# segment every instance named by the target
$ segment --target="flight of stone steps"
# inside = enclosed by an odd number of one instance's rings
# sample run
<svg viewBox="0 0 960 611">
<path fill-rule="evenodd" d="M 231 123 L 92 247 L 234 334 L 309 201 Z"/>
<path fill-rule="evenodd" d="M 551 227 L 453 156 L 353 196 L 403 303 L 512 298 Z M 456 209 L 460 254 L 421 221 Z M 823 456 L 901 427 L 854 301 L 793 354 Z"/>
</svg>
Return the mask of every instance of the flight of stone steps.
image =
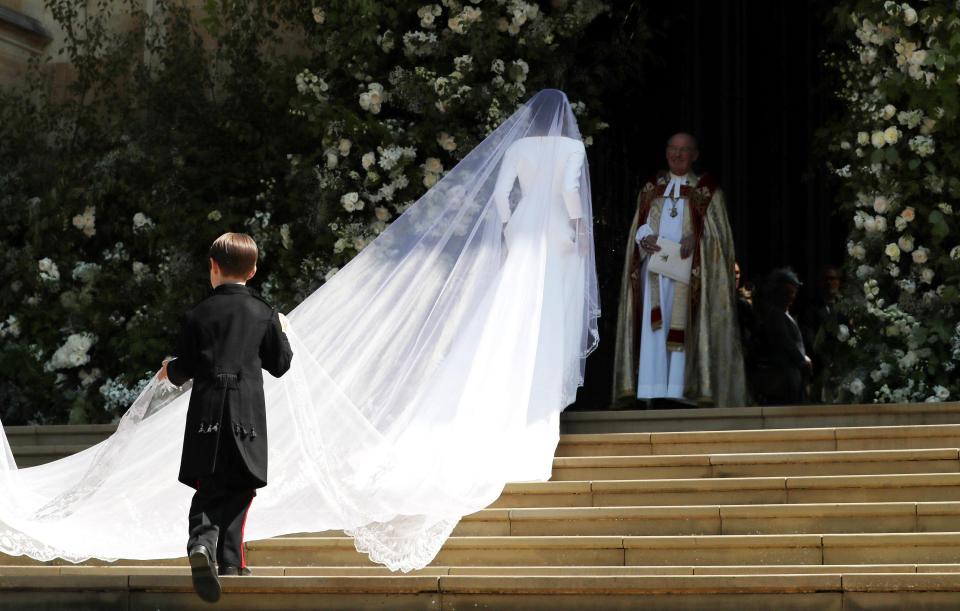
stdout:
<svg viewBox="0 0 960 611">
<path fill-rule="evenodd" d="M 633 609 L 959 609 L 960 598 L 960 403 L 889 406 L 828 406 L 567 414 L 551 482 L 508 485 L 500 499 L 488 508 L 463 520 L 430 568 L 406 575 L 394 574 L 369 562 L 341 533 L 315 533 L 247 543 L 247 556 L 255 576 L 224 578 L 220 607 L 243 609 Z M 193 594 L 184 560 L 42 565 L 25 558 L 0 556 L 0 609 L 209 609 Z M 111 427 L 10 427 L 6 430 L 19 465 L 36 464 L 82 449 L 108 435 Z"/>
</svg>

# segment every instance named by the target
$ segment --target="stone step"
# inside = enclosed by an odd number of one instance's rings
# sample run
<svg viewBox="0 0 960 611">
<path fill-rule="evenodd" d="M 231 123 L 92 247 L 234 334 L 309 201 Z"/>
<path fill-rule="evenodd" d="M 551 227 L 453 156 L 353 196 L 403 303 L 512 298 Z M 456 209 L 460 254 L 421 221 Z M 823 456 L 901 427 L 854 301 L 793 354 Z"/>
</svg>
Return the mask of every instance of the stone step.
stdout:
<svg viewBox="0 0 960 611">
<path fill-rule="evenodd" d="M 923 503 L 886 503 L 650 506 L 490 509 L 465 517 L 454 531 L 454 536 L 607 536 L 765 534 L 844 533 L 897 533 L 950 531 L 960 526 L 960 502 L 941 502 Z M 332 537 L 343 533 L 330 533 Z"/>
<path fill-rule="evenodd" d="M 561 435 L 557 456 L 624 456 L 693 454 L 803 452 L 944 448 L 960 448 L 960 424 L 933 425 L 756 430 L 586 434 Z"/>
<path fill-rule="evenodd" d="M 691 455 L 746 453 L 821 452 L 875 450 L 960 448 L 960 424 L 904 426 L 721 431 L 695 431 L 671 433 L 626 433 L 562 435 L 557 451 L 558 457 L 605 456 Z M 21 466 L 31 466 L 77 452 L 103 439 L 113 430 L 111 425 L 67 425 L 47 427 L 6 427 L 14 455 Z"/>
<path fill-rule="evenodd" d="M 960 533 L 950 532 L 925 533 L 660 536 L 623 537 L 611 536 L 574 536 L 453 537 L 447 541 L 434 563 L 441 566 L 586 565 L 605 566 L 791 564 L 951 564 L 960 562 Z M 283 566 L 320 564 L 334 566 L 370 566 L 369 559 L 355 550 L 352 539 L 345 537 L 289 537 L 247 543 L 248 557 L 254 565 Z"/>
<path fill-rule="evenodd" d="M 776 476 L 882 474 L 960 472 L 960 452 L 955 448 L 941 449 L 803 452 L 680 455 L 559 457 L 554 459 L 553 481 L 700 478 Z"/>
<path fill-rule="evenodd" d="M 854 564 L 850 565 L 744 565 L 734 566 L 712 565 L 656 566 L 431 566 L 405 574 L 412 576 L 473 575 L 504 576 L 624 576 L 647 575 L 740 575 L 763 574 L 834 574 L 857 573 L 960 573 L 960 564 Z M 102 566 L 78 565 L 57 566 L 45 565 L 32 566 L 0 565 L 0 578 L 13 577 L 102 576 L 191 575 L 185 560 L 179 565 L 133 565 L 121 564 Z M 249 565 L 255 577 L 297 576 L 306 577 L 367 577 L 400 575 L 383 566 L 271 566 Z"/>
<path fill-rule="evenodd" d="M 775 406 L 724 408 L 705 408 L 650 410 L 567 411 L 562 415 L 561 425 L 563 433 L 609 433 L 613 432 L 696 431 L 825 427 L 896 426 L 907 425 L 960 423 L 960 402 L 942 403 Z"/>
<path fill-rule="evenodd" d="M 296 577 L 229 577 L 221 579 L 224 593 L 219 605 L 231 609 L 315 609 L 320 608 L 361 609 L 383 608 L 449 611 L 468 608 L 548 609 L 552 611 L 594 609 L 698 609 L 742 611 L 766 609 L 814 609 L 832 611 L 852 609 L 954 608 L 960 588 L 960 576 L 956 573 L 829 573 L 819 574 L 725 575 L 545 576 L 510 576 L 496 575 Z M 67 575 L 55 578 L 31 576 L 8 577 L 0 582 L 0 606 L 5 608 L 60 609 L 106 611 L 136 609 L 210 609 L 193 592 L 190 578 L 185 575 L 139 575 L 89 576 Z"/>
<path fill-rule="evenodd" d="M 541 482 L 508 484 L 500 498 L 492 504 L 490 508 L 561 507 L 590 507 L 719 505 L 723 504 L 760 505 L 819 503 L 939 502 L 946 501 L 960 501 L 960 473 L 938 473 L 931 474 L 763 477 L 743 478 L 659 479 L 646 480 Z"/>
</svg>

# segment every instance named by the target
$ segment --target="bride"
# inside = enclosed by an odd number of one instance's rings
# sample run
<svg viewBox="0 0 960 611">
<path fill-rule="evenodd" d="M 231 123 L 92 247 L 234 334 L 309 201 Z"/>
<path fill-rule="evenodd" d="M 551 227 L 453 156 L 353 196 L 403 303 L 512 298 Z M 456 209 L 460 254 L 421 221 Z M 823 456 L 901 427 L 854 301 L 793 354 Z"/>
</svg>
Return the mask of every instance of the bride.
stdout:
<svg viewBox="0 0 960 611">
<path fill-rule="evenodd" d="M 390 569 L 408 571 L 430 563 L 461 517 L 490 505 L 509 481 L 549 479 L 559 432 L 559 413 L 573 401 L 583 378 L 584 360 L 596 345 L 599 308 L 592 239 L 592 212 L 586 155 L 569 101 L 561 91 L 543 90 L 530 99 L 333 278 L 288 314 L 295 357 L 291 371 L 281 379 L 264 377 L 270 441 L 270 484 L 259 492 L 245 527 L 248 541 L 297 532 L 344 530 L 354 538 L 356 548 Z M 77 562 L 90 558 L 158 559 L 182 556 L 190 490 L 176 481 L 187 395 L 154 379 L 123 417 L 114 436 L 83 452 L 45 465 L 17 470 L 5 436 L 0 435 L 0 552 L 46 560 L 58 557 Z"/>
</svg>

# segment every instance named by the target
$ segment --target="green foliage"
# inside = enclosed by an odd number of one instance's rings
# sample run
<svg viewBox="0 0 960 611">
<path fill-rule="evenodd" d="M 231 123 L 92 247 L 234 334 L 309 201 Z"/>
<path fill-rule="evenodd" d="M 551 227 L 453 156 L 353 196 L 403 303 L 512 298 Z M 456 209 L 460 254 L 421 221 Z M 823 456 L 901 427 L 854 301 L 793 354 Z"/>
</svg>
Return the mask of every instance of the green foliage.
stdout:
<svg viewBox="0 0 960 611">
<path fill-rule="evenodd" d="M 957 286 L 960 275 L 960 149 L 960 99 L 960 4 L 954 0 L 931 0 L 915 8 L 907 3 L 851 1 L 836 10 L 842 34 L 851 40 L 845 52 L 830 59 L 843 81 L 838 94 L 847 107 L 847 116 L 830 130 L 833 155 L 831 166 L 843 182 L 841 210 L 853 221 L 848 244 L 850 289 L 842 304 L 849 323 L 835 326 L 823 338 L 833 349 L 836 400 L 885 402 L 938 401 L 960 396 L 960 384 L 954 371 L 960 359 L 960 321 Z"/>
<path fill-rule="evenodd" d="M 541 5 L 515 0 L 453 1 L 428 6 L 406 1 L 344 0 L 314 7 L 294 0 L 245 2 L 158 0 L 147 15 L 141 2 L 47 0 L 47 8 L 66 35 L 61 59 L 71 66 L 69 84 L 54 90 L 50 63 L 37 62 L 21 89 L 0 92 L 0 267 L 8 288 L 0 296 L 0 417 L 5 423 L 109 421 L 119 416 L 172 347 L 179 315 L 208 290 L 205 252 L 211 241 L 225 231 L 249 231 L 262 249 L 256 287 L 281 308 L 292 307 L 357 252 L 537 88 L 564 86 L 584 28 L 608 7 L 599 0 L 559 0 Z M 585 136 L 604 127 L 576 102 Z"/>
</svg>

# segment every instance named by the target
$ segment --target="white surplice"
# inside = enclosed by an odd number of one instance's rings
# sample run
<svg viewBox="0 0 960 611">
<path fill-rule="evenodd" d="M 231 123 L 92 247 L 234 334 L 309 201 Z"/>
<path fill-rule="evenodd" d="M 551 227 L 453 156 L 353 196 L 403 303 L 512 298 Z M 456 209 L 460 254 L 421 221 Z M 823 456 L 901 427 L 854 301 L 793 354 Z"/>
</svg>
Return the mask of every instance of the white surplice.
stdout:
<svg viewBox="0 0 960 611">
<path fill-rule="evenodd" d="M 640 355 L 638 369 L 637 397 L 641 399 L 660 398 L 683 399 L 684 384 L 685 353 L 681 351 L 668 351 L 666 341 L 672 318 L 675 281 L 659 275 L 654 276 L 659 280 L 662 323 L 661 329 L 653 330 L 651 323 L 650 278 L 648 271 L 649 258 L 641 248 L 644 259 L 642 267 L 643 289 L 643 314 L 641 330 Z M 671 175 L 663 205 L 658 235 L 679 243 L 683 238 L 683 223 L 687 202 L 685 198 L 680 198 L 680 186 L 688 184 L 688 178 Z M 654 232 L 650 226 L 648 217 L 638 230 L 636 238 L 637 243 Z M 678 215 L 671 216 L 675 204 Z"/>
</svg>

